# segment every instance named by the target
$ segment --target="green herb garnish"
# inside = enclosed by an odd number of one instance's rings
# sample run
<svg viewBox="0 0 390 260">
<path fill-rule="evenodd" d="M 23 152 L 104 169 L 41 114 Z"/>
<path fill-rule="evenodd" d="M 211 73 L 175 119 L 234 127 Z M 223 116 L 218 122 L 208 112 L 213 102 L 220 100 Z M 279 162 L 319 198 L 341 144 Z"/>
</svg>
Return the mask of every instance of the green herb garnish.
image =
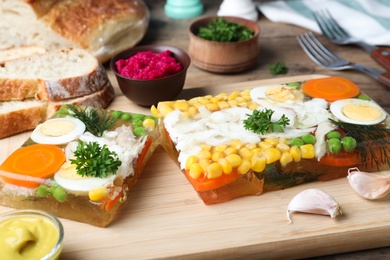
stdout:
<svg viewBox="0 0 390 260">
<path fill-rule="evenodd" d="M 277 63 L 273 65 L 274 64 L 269 64 L 268 67 L 270 71 L 272 74 L 273 75 L 286 74 L 288 71 L 288 69 L 284 62 L 278 61 Z"/>
<path fill-rule="evenodd" d="M 101 137 L 105 131 L 109 129 L 116 123 L 118 119 L 113 117 L 105 110 L 99 113 L 97 109 L 89 107 L 84 108 L 71 105 L 67 105 L 67 108 L 73 113 L 72 116 L 81 120 L 86 126 L 86 130 L 98 137 Z"/>
<path fill-rule="evenodd" d="M 89 176 L 93 177 L 104 178 L 111 174 L 115 174 L 121 164 L 121 162 L 118 157 L 116 153 L 109 150 L 106 145 L 101 146 L 96 142 L 92 142 L 86 143 L 80 140 L 74 153 L 75 159 L 70 159 L 71 163 L 76 165 L 76 169 L 78 174 L 82 176 Z"/>
<path fill-rule="evenodd" d="M 284 128 L 289 124 L 290 120 L 283 114 L 279 120 L 275 122 L 270 121 L 272 116 L 274 112 L 274 111 L 270 109 L 265 109 L 261 111 L 255 109 L 251 115 L 247 114 L 248 118 L 243 121 L 246 130 L 250 130 L 257 134 L 263 134 L 269 131 L 272 132 L 284 132 Z"/>
<path fill-rule="evenodd" d="M 250 38 L 254 35 L 254 31 L 249 28 L 237 23 L 227 21 L 221 17 L 214 19 L 208 23 L 206 27 L 200 27 L 197 36 L 207 40 L 219 42 L 235 42 L 242 41 L 246 40 Z"/>
<path fill-rule="evenodd" d="M 349 136 L 353 137 L 357 143 L 356 149 L 358 157 L 362 159 L 362 165 L 368 165 L 369 159 L 372 159 L 370 167 L 375 165 L 379 172 L 380 166 L 384 164 L 390 166 L 390 129 L 376 125 L 360 125 L 342 122 L 334 121 L 336 120 L 329 119 L 331 123 L 332 123 L 342 130 Z"/>
</svg>

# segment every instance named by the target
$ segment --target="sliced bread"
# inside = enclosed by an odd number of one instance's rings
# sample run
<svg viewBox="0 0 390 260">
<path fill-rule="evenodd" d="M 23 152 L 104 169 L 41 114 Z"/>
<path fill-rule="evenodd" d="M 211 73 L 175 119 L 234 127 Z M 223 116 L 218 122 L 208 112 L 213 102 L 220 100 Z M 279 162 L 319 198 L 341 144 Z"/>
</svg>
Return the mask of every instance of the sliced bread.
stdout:
<svg viewBox="0 0 390 260">
<path fill-rule="evenodd" d="M 0 68 L 0 101 L 18 100 L 22 100 L 34 97 L 39 100 L 51 100 L 55 101 L 88 95 L 100 89 L 107 84 L 108 80 L 106 71 L 96 58 L 88 52 L 82 49 L 69 48 L 44 53 L 23 58 L 7 61 Z"/>
<path fill-rule="evenodd" d="M 6 137 L 34 129 L 39 124 L 51 117 L 62 105 L 68 104 L 92 106 L 98 108 L 106 108 L 111 102 L 115 96 L 114 90 L 111 84 L 108 82 L 104 87 L 94 93 L 77 98 L 59 101 L 44 101 L 32 99 L 30 100 L 18 101 L 0 102 L 0 139 Z"/>
<path fill-rule="evenodd" d="M 36 54 L 42 54 L 46 52 L 46 49 L 42 47 L 38 46 L 21 46 L 19 47 L 13 47 L 5 49 L 0 50 L 0 64 L 4 64 L 7 61 L 25 57 L 30 56 Z"/>
</svg>

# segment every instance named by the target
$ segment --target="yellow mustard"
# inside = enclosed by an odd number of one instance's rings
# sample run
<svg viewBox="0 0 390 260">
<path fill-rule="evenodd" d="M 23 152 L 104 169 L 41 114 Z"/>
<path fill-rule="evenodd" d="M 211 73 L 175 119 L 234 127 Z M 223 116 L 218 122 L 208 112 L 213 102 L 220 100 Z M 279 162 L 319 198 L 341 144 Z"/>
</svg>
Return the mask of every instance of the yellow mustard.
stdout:
<svg viewBox="0 0 390 260">
<path fill-rule="evenodd" d="M 27 259 L 40 259 L 50 252 L 53 247 L 55 246 L 59 237 L 59 233 L 56 227 L 48 220 L 38 217 L 28 216 L 24 217 L 16 217 L 0 222 L 0 259 L 24 260 Z"/>
</svg>

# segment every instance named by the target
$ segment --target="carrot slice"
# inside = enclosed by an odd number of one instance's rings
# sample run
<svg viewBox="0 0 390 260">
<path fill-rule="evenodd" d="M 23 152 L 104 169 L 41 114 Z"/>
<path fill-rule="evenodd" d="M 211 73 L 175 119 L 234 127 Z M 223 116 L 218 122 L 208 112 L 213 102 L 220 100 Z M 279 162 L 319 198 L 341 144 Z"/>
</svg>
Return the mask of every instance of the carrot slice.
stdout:
<svg viewBox="0 0 390 260">
<path fill-rule="evenodd" d="M 0 170 L 11 173 L 18 177 L 13 178 L 12 175 L 2 175 L 0 176 L 5 182 L 19 186 L 31 188 L 37 187 L 40 183 L 31 178 L 22 178 L 16 175 L 22 175 L 32 177 L 39 179 L 46 179 L 52 177 L 65 161 L 65 155 L 61 148 L 53 145 L 41 144 L 32 145 L 20 148 L 10 155 L 3 163 L 0 167 Z"/>
<path fill-rule="evenodd" d="M 236 170 L 234 170 L 229 174 L 222 174 L 220 177 L 216 178 L 210 179 L 203 175 L 199 178 L 195 179 L 189 176 L 189 172 L 190 171 L 186 170 L 184 172 L 187 178 L 192 185 L 196 191 L 205 191 L 217 189 L 234 181 L 238 178 L 238 174 Z"/>
<path fill-rule="evenodd" d="M 347 79 L 339 77 L 328 77 L 322 78 L 309 80 L 304 83 L 302 87 L 302 91 L 307 95 L 313 98 L 322 98 L 329 102 L 332 102 L 337 100 L 350 98 L 355 97 L 359 95 L 360 91 L 359 87 L 351 81 Z"/>
<path fill-rule="evenodd" d="M 320 159 L 320 163 L 323 164 L 333 166 L 341 167 L 346 166 L 350 167 L 351 166 L 356 166 L 357 164 L 361 162 L 361 161 L 358 157 L 356 152 L 341 152 L 338 154 L 333 155 L 331 154 L 326 154 Z"/>
</svg>

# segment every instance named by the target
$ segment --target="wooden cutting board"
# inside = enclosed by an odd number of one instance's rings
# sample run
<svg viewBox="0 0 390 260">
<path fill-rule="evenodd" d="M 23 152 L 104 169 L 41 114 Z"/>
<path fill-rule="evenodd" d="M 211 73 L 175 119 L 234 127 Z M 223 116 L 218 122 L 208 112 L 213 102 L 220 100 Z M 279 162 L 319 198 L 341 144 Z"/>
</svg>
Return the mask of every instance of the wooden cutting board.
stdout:
<svg viewBox="0 0 390 260">
<path fill-rule="evenodd" d="M 226 203 L 208 206 L 204 205 L 179 169 L 162 149 L 158 148 L 150 160 L 128 200 L 118 213 L 115 219 L 109 227 L 101 228 L 61 218 L 65 231 L 64 247 L 61 259 L 130 259 L 173 258 L 188 259 L 243 258 L 272 259 L 301 258 L 387 246 L 390 245 L 390 200 L 370 201 L 360 198 L 350 187 L 346 178 L 325 182 L 317 182 L 298 186 L 281 191 L 268 192 L 260 196 L 243 197 Z M 286 216 L 287 205 L 296 194 L 307 188 L 320 188 L 330 194 L 342 205 L 344 215 L 333 219 L 327 216 L 298 213 L 292 215 L 293 223 L 290 224 Z M 182 98 L 245 89 L 269 84 L 290 82 L 323 76 L 319 75 L 270 79 L 212 87 L 203 89 L 185 89 L 181 95 Z M 0 140 L 0 163 L 26 140 L 30 133 L 25 133 L 13 137 Z M 120 95 L 116 85 L 118 96 L 109 108 L 137 112 L 150 113 L 148 109 L 139 107 Z M 0 213 L 12 209 L 0 206 Z"/>
</svg>

